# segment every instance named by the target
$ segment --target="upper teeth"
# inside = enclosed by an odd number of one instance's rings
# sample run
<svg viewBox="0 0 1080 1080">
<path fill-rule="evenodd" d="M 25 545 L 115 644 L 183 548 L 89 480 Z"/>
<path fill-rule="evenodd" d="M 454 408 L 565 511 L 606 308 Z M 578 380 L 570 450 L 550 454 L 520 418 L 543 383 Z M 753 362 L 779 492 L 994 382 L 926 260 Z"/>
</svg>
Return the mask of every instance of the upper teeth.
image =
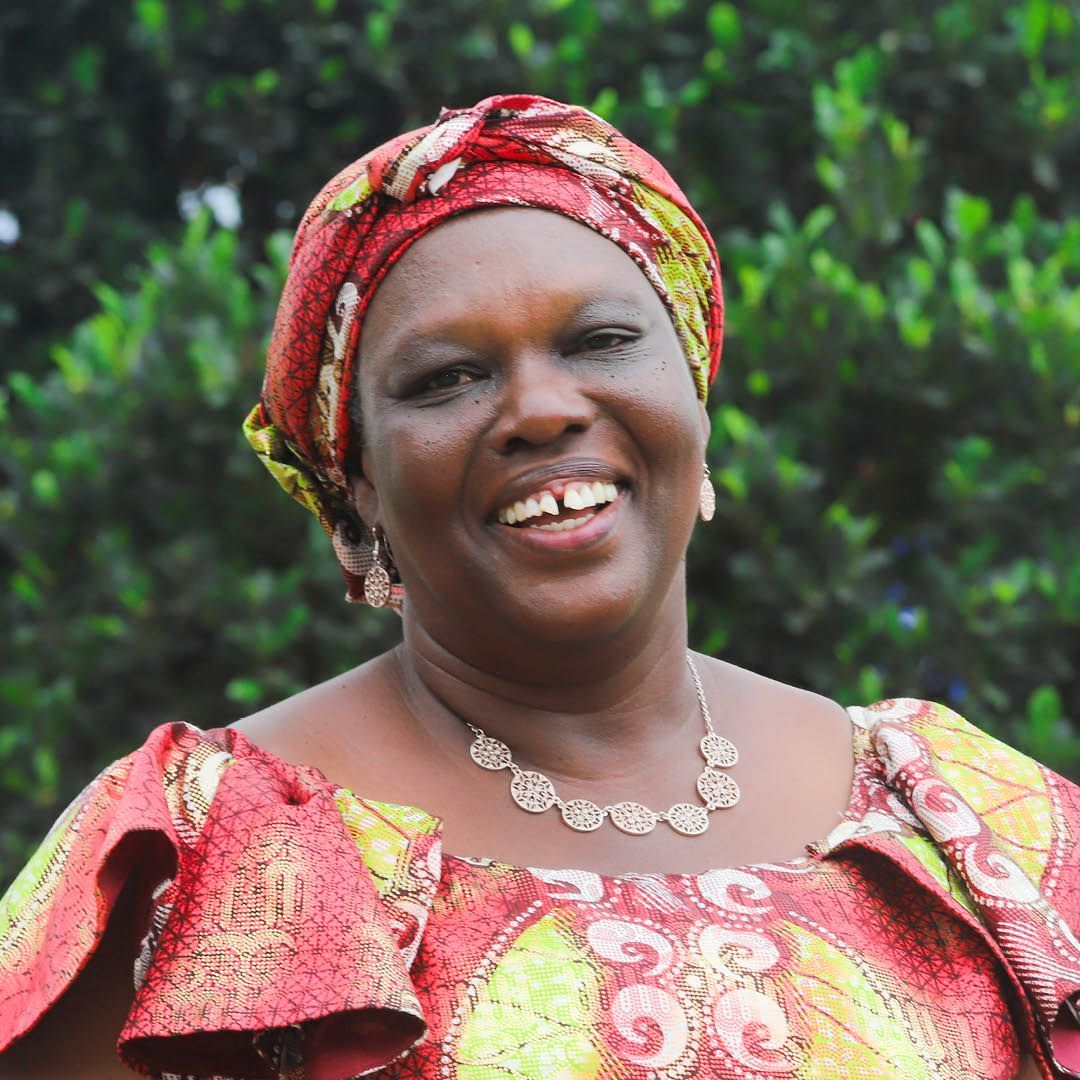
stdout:
<svg viewBox="0 0 1080 1080">
<path fill-rule="evenodd" d="M 563 509 L 580 510 L 613 502 L 618 498 L 618 489 L 615 484 L 596 481 L 592 482 L 576 482 L 565 487 L 562 497 Z M 499 522 L 512 525 L 547 514 L 555 517 L 563 511 L 551 491 L 545 490 L 500 509 L 497 516 Z"/>
</svg>

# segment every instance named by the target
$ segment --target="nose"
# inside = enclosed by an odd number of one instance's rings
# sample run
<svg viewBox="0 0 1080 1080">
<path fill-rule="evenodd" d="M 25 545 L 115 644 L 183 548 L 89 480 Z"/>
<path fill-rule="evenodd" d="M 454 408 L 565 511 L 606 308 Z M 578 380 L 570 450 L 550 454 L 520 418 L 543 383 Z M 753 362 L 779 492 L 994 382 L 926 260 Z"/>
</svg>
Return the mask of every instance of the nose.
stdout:
<svg viewBox="0 0 1080 1080">
<path fill-rule="evenodd" d="M 568 434 L 585 432 L 593 422 L 595 415 L 595 404 L 585 392 L 580 379 L 567 365 L 565 359 L 535 353 L 517 359 L 505 372 L 498 417 L 492 428 L 492 436 L 496 449 L 505 454 L 525 447 L 550 445 Z"/>
</svg>

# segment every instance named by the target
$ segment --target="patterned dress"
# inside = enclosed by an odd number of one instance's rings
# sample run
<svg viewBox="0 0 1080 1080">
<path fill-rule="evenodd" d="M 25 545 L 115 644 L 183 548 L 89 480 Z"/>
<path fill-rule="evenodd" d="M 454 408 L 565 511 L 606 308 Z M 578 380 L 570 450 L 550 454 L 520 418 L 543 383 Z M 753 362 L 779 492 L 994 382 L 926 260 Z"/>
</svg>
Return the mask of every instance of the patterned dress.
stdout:
<svg viewBox="0 0 1080 1080">
<path fill-rule="evenodd" d="M 1044 1077 L 1076 1075 L 1076 1024 L 1057 1022 L 1059 1006 L 1080 991 L 1080 847 L 1080 789 L 977 730 L 942 705 L 898 699 L 851 710 L 857 766 L 850 804 L 832 834 L 797 860 L 685 874 L 623 874 L 529 868 L 441 853 L 439 821 L 418 808 L 371 802 L 261 750 L 233 730 L 204 732 L 183 723 L 158 727 L 140 749 L 106 769 L 67 810 L 0 904 L 0 1049 L 31 1027 L 80 970 L 102 935 L 110 907 L 124 882 L 135 876 L 148 929 L 135 972 L 137 992 L 119 1043 L 125 1061 L 158 1076 L 443 1078 L 454 1080 L 511 1078 L 937 1078 L 1012 1078 L 1028 1053 Z"/>
</svg>

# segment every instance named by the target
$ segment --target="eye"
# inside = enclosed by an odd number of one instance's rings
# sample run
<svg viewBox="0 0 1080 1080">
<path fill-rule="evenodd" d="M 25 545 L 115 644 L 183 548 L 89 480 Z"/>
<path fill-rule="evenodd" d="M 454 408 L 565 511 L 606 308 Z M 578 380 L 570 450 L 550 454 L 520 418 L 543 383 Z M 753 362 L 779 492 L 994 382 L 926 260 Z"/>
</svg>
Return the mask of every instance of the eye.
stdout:
<svg viewBox="0 0 1080 1080">
<path fill-rule="evenodd" d="M 580 339 L 579 351 L 594 352 L 600 352 L 609 351 L 627 343 L 633 336 L 629 331 L 605 328 L 600 330 L 592 331 Z"/>
<path fill-rule="evenodd" d="M 440 371 L 423 382 L 419 388 L 421 393 L 436 393 L 457 389 L 480 378 L 480 374 L 472 369 L 459 366 L 454 366 Z"/>
</svg>

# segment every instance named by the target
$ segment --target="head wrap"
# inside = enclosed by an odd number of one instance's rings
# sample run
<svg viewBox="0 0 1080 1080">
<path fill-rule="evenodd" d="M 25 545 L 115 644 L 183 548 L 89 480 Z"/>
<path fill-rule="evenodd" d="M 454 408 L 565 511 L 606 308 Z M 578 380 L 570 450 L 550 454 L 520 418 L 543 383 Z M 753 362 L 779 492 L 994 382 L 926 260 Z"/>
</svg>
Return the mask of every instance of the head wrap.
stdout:
<svg viewBox="0 0 1080 1080">
<path fill-rule="evenodd" d="M 699 398 L 704 401 L 719 364 L 724 319 L 719 267 L 712 239 L 686 198 L 660 163 L 590 111 L 523 93 L 490 97 L 469 109 L 443 110 L 435 124 L 397 137 L 347 166 L 323 188 L 306 212 L 296 233 L 288 277 L 276 316 L 261 399 L 243 426 L 248 440 L 284 490 L 316 515 L 333 542 L 353 600 L 363 596 L 363 576 L 371 565 L 370 542 L 350 506 L 346 467 L 352 431 L 350 400 L 354 391 L 357 347 L 365 311 L 381 280 L 413 242 L 449 217 L 488 206 L 526 206 L 551 210 L 584 224 L 618 245 L 638 264 L 666 306 L 685 353 Z"/>
</svg>

